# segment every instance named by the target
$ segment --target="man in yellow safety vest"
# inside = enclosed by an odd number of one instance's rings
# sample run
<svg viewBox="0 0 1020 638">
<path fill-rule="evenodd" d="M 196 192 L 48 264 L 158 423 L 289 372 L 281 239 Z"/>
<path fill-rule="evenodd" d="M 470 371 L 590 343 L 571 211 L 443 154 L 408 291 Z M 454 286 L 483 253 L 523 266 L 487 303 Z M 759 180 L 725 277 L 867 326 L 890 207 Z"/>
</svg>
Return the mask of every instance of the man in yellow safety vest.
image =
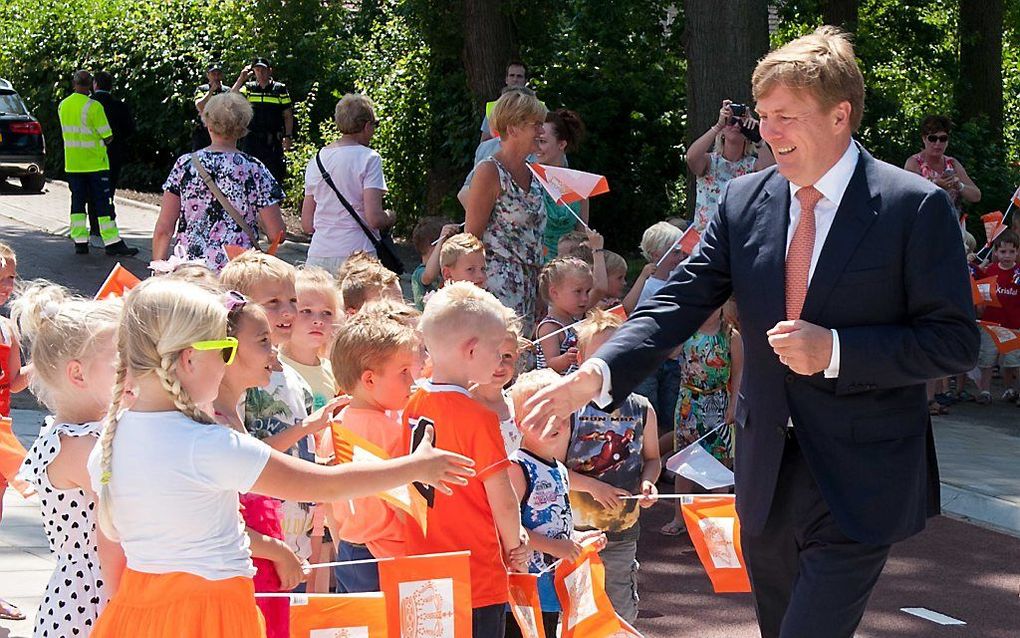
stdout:
<svg viewBox="0 0 1020 638">
<path fill-rule="evenodd" d="M 138 249 L 125 244 L 121 238 L 115 219 L 110 181 L 110 165 L 106 146 L 114 139 L 103 105 L 88 96 L 94 81 L 89 71 L 80 70 L 73 74 L 73 93 L 59 103 L 58 112 L 64 144 L 65 171 L 71 195 L 70 230 L 77 254 L 89 254 L 88 210 L 95 214 L 107 255 L 132 256 L 138 253 Z"/>
</svg>

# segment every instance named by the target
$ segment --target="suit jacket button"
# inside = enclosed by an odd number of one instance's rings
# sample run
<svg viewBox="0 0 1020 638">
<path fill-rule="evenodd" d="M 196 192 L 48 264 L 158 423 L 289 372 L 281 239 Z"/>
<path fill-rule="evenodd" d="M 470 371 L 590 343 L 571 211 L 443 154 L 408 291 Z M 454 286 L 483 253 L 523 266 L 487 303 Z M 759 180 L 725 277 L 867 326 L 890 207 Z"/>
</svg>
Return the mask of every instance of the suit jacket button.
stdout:
<svg viewBox="0 0 1020 638">
<path fill-rule="evenodd" d="M 795 375 L 791 374 L 786 374 L 785 379 L 786 383 L 793 383 L 795 379 Z"/>
</svg>

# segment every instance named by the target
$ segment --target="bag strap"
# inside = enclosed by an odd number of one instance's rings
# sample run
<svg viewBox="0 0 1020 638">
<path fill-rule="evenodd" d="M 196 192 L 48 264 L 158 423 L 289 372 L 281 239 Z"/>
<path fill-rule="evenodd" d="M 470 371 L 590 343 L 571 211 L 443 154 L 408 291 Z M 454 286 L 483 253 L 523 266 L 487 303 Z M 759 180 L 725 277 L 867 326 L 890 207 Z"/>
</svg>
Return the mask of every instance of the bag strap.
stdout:
<svg viewBox="0 0 1020 638">
<path fill-rule="evenodd" d="M 337 187 L 329 173 L 327 172 L 321 159 L 321 150 L 316 153 L 315 159 L 323 180 L 334 192 L 342 204 L 358 224 L 374 247 L 379 242 L 379 238 L 374 235 Z"/>
<path fill-rule="evenodd" d="M 259 236 L 246 221 L 240 213 L 227 198 L 218 186 L 214 179 L 201 163 L 198 159 L 197 154 L 193 153 L 190 159 L 192 165 L 198 173 L 200 177 L 223 208 L 233 220 L 249 238 L 255 249 L 261 250 L 259 243 Z"/>
</svg>

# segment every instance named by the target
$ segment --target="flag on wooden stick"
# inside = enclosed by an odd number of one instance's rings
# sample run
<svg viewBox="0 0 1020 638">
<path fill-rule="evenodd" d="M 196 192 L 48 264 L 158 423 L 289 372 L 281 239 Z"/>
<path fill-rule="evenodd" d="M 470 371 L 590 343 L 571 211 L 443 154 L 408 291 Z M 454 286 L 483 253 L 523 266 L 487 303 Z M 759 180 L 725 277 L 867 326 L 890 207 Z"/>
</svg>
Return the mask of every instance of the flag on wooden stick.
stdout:
<svg viewBox="0 0 1020 638">
<path fill-rule="evenodd" d="M 686 523 L 690 538 L 709 577 L 716 593 L 742 593 L 751 591 L 749 580 L 741 550 L 739 521 L 735 509 L 735 498 L 714 498 L 707 496 L 703 498 L 697 498 L 691 503 L 681 503 L 681 509 Z"/>
<path fill-rule="evenodd" d="M 971 277 L 972 297 L 975 306 L 1002 307 L 997 295 L 997 278 L 994 276 L 977 280 Z"/>
<path fill-rule="evenodd" d="M 561 619 L 561 638 L 607 638 L 623 629 L 619 619 L 605 590 L 605 569 L 596 549 L 596 543 L 589 543 L 583 547 L 580 555 L 576 561 L 563 560 L 556 569 L 554 583 L 563 611 Z"/>
<path fill-rule="evenodd" d="M 981 218 L 986 234 L 986 244 L 990 246 L 997 236 L 1007 228 L 1004 222 L 1004 217 L 1002 211 L 994 211 L 981 216 Z"/>
<path fill-rule="evenodd" d="M 94 299 L 101 300 L 111 297 L 123 297 L 127 291 L 141 283 L 140 279 L 125 268 L 118 262 L 111 271 L 97 293 Z"/>
<path fill-rule="evenodd" d="M 469 551 L 442 554 L 402 557 L 379 562 L 380 585 L 386 599 L 387 621 L 389 638 L 472 638 L 472 608 Z"/>
<path fill-rule="evenodd" d="M 537 163 L 530 163 L 529 167 L 552 198 L 559 204 L 568 204 L 588 199 L 591 197 L 609 192 L 608 182 L 604 176 L 566 168 L 544 165 Z"/>
<path fill-rule="evenodd" d="M 387 638 L 387 620 L 384 594 L 380 592 L 349 594 L 323 594 L 305 595 L 295 594 L 290 596 L 290 638 Z"/>
</svg>

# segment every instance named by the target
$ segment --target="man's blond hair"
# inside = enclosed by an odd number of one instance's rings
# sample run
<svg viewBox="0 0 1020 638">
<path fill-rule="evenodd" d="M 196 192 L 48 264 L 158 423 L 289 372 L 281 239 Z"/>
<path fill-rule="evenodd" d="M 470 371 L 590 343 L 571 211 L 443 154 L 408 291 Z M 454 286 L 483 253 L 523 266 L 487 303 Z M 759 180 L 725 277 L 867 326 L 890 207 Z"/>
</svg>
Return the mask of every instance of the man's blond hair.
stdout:
<svg viewBox="0 0 1020 638">
<path fill-rule="evenodd" d="M 351 392 L 356 388 L 365 370 L 376 371 L 392 357 L 400 351 L 413 351 L 417 346 L 417 335 L 413 328 L 397 321 L 378 315 L 361 317 L 358 321 L 347 321 L 338 331 L 330 352 L 330 360 L 335 378 L 339 386 L 346 392 Z"/>
<path fill-rule="evenodd" d="M 433 353 L 451 344 L 474 337 L 479 337 L 497 329 L 507 330 L 509 317 L 505 308 L 495 296 L 469 282 L 462 281 L 450 283 L 432 294 L 425 306 L 419 325 L 427 347 Z"/>
<path fill-rule="evenodd" d="M 607 332 L 614 332 L 623 324 L 623 320 L 619 316 L 598 308 L 594 308 L 588 312 L 587 318 L 578 325 L 576 329 L 578 341 L 578 347 L 583 351 L 587 351 L 587 348 L 593 338 Z"/>
<path fill-rule="evenodd" d="M 285 282 L 294 285 L 296 278 L 296 269 L 290 264 L 274 256 L 254 250 L 248 250 L 228 263 L 220 273 L 220 283 L 223 288 L 237 291 L 247 296 L 253 296 L 253 289 L 267 283 Z"/>
<path fill-rule="evenodd" d="M 484 245 L 474 234 L 463 232 L 451 236 L 443 242 L 440 254 L 440 267 L 454 267 L 459 259 L 463 256 L 481 251 L 484 257 Z"/>
<path fill-rule="evenodd" d="M 796 39 L 769 53 L 759 61 L 752 75 L 752 94 L 758 101 L 776 86 L 781 85 L 790 89 L 806 91 L 815 98 L 824 109 L 830 110 L 843 101 L 849 102 L 851 107 L 850 126 L 852 133 L 858 130 L 863 115 L 865 94 L 864 79 L 855 59 L 853 46 L 846 32 L 834 26 L 821 26 L 812 33 Z"/>
</svg>

